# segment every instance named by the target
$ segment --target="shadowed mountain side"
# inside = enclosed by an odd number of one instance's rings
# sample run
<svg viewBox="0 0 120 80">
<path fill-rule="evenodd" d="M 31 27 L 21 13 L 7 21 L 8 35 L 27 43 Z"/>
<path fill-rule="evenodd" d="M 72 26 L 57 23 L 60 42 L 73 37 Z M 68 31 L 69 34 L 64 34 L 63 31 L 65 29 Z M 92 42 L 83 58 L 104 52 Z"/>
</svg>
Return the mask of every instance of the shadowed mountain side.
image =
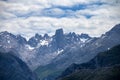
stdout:
<svg viewBox="0 0 120 80">
<path fill-rule="evenodd" d="M 90 61 L 86 63 L 80 64 L 73 64 L 66 69 L 59 78 L 63 78 L 61 79 L 57 79 L 60 80 L 120 80 L 120 45 L 119 45 L 115 47 L 114 47 L 107 51 L 100 53 L 94 58 Z"/>
<path fill-rule="evenodd" d="M 36 76 L 34 76 L 36 75 L 31 72 L 33 71 L 30 71 L 30 70 L 26 64 L 21 60 L 15 56 L 11 54 L 13 53 L 12 52 L 6 53 L 1 53 L 0 51 L 0 80 L 38 80 Z"/>
<path fill-rule="evenodd" d="M 63 79 L 57 79 L 60 80 L 120 80 L 120 65 L 118 66 L 111 67 L 107 67 L 96 69 L 83 69 L 75 72 L 67 76 L 62 78 Z"/>
</svg>

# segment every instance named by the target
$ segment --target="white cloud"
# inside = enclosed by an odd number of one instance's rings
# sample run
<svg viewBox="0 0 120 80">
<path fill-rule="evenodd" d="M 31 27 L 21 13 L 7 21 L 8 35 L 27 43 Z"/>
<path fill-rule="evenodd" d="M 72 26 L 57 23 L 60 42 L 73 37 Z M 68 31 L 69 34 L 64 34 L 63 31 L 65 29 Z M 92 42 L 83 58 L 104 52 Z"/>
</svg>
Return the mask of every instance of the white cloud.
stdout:
<svg viewBox="0 0 120 80">
<path fill-rule="evenodd" d="M 55 6 L 65 6 L 72 7 L 72 5 L 75 5 L 79 3 L 84 4 L 91 4 L 89 3 L 100 1 L 98 0 L 48 0 L 29 0 L 29 2 L 28 2 L 24 0 L 8 0 L 9 2 L 0 1 L 0 31 L 7 31 L 11 32 L 15 34 L 22 34 L 23 36 L 30 37 L 34 35 L 36 33 L 43 34 L 45 33 L 54 34 L 55 30 L 59 28 L 63 28 L 65 31 L 66 32 L 86 33 L 87 33 L 93 36 L 99 36 L 103 33 L 104 33 L 110 29 L 115 25 L 119 23 L 120 23 L 120 17 L 119 10 L 120 4 L 115 2 L 107 2 L 107 0 L 102 0 L 102 2 L 108 3 L 106 4 L 100 5 L 100 6 L 95 4 L 93 5 L 88 5 L 86 9 L 79 10 L 75 11 L 70 10 L 66 10 L 54 7 Z M 84 15 L 90 15 L 93 17 L 89 18 L 88 18 Z M 64 17 L 62 17 L 58 18 L 56 17 L 62 16 Z M 66 15 L 65 18 L 63 15 Z M 22 16 L 22 17 L 19 16 L 23 15 Z M 27 16 L 29 17 L 26 17 Z"/>
<path fill-rule="evenodd" d="M 65 14 L 65 11 L 62 10 L 58 8 L 53 8 L 51 9 L 47 9 L 40 12 L 45 16 L 50 16 L 59 17 Z"/>
</svg>

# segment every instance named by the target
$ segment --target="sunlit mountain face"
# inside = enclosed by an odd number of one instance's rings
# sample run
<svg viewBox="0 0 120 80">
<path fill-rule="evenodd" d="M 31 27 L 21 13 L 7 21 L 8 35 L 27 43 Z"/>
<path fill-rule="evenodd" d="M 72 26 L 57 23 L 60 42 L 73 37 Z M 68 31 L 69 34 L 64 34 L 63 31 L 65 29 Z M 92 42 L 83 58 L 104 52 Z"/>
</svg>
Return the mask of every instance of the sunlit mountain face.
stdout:
<svg viewBox="0 0 120 80">
<path fill-rule="evenodd" d="M 25 79 L 26 80 L 38 80 L 38 78 L 41 80 L 49 80 L 64 79 L 62 73 L 67 72 L 63 71 L 67 69 L 73 64 L 77 65 L 88 64 L 84 67 L 89 67 L 88 63 L 97 56 L 100 52 L 109 51 L 115 46 L 120 44 L 120 13 L 119 15 L 120 1 L 118 0 L 86 0 L 88 1 L 82 0 L 31 0 L 27 1 L 23 0 L 0 0 L 0 58 L 1 56 L 0 63 L 3 64 L 0 68 L 0 80 L 19 79 L 20 76 L 17 73 L 20 73 L 21 76 L 24 76 Z M 102 72 L 101 69 L 110 70 L 103 67 L 99 70 L 96 68 L 93 72 L 97 70 L 97 73 Z M 119 68 L 119 61 L 112 66 L 112 68 L 117 65 Z M 119 59 L 119 55 L 117 54 L 113 56 Z M 73 69 L 75 67 L 72 67 L 72 71 L 80 69 Z M 105 60 L 102 56 L 100 60 Z M 21 74 L 21 71 L 25 71 L 25 73 Z M 95 75 L 94 74 L 95 80 L 98 75 Z M 111 60 L 116 58 L 109 57 Z M 110 65 L 106 65 L 106 67 L 111 67 Z M 12 59 L 13 63 L 9 64 Z M 96 65 L 96 63 L 92 63 L 92 65 Z M 16 67 L 20 68 L 16 71 Z M 13 75 L 18 75 L 17 78 Z M 13 69 L 15 72 L 11 73 Z M 66 78 L 71 80 L 71 75 L 70 78 Z M 114 49 L 112 53 L 114 55 Z M 8 66 L 10 66 L 10 72 Z M 87 71 L 91 73 L 91 70 Z M 20 78 L 20 80 L 24 80 L 24 79 Z M 68 71 L 70 75 L 71 72 Z M 5 63 L 5 67 L 3 67 Z M 6 76 L 7 74 L 7 78 L 5 78 Z M 76 78 L 80 80 L 80 78 Z M 24 67 L 20 66 L 23 65 Z M 9 72 L 9 74 L 6 73 Z M 100 78 L 101 80 L 101 75 Z"/>
</svg>

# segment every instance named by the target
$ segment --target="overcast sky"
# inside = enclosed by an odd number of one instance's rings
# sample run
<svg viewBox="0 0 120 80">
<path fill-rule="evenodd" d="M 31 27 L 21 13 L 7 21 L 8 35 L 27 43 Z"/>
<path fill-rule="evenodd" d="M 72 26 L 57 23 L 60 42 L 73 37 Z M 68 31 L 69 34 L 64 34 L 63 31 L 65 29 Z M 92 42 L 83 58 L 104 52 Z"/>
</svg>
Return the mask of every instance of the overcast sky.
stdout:
<svg viewBox="0 0 120 80">
<path fill-rule="evenodd" d="M 54 34 L 55 30 L 59 28 L 63 28 L 65 32 L 66 33 L 71 32 L 75 32 L 79 34 L 82 33 L 87 33 L 92 36 L 99 36 L 109 30 L 115 25 L 120 23 L 120 0 L 0 0 L 0 32 L 4 31 L 8 31 L 15 34 L 20 34 L 28 38 L 32 36 L 36 33 L 43 34 L 47 33 L 51 35 L 52 34 Z"/>
</svg>

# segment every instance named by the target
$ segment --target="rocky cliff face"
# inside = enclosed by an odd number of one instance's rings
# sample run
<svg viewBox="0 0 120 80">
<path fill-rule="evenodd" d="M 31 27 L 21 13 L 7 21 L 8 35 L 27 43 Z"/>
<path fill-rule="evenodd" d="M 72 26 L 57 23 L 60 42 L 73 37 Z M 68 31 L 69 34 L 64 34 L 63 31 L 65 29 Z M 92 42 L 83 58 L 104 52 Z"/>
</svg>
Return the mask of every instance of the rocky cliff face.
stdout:
<svg viewBox="0 0 120 80">
<path fill-rule="evenodd" d="M 17 56 L 12 55 L 13 53 L 12 52 L 6 53 L 1 53 L 0 51 L 0 80 L 38 80 L 36 76 L 35 75 L 23 61 L 16 57 Z"/>
</svg>

